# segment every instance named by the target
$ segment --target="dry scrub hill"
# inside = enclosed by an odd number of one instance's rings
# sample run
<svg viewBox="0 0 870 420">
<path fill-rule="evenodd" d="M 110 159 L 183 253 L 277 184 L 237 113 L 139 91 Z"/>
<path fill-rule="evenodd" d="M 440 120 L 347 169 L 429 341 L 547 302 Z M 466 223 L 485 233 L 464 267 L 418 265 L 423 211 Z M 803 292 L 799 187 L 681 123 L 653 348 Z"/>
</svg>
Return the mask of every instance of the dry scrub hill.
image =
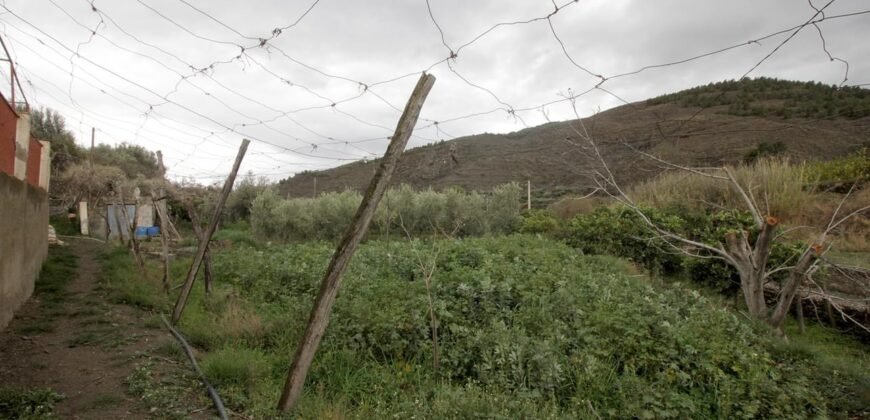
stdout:
<svg viewBox="0 0 870 420">
<path fill-rule="evenodd" d="M 797 160 L 823 160 L 841 156 L 870 145 L 870 90 L 857 88 L 838 89 L 815 83 L 757 79 L 738 82 L 729 81 L 696 88 L 612 109 L 582 120 L 600 146 L 602 153 L 622 182 L 629 183 L 649 178 L 660 172 L 657 166 L 626 146 L 622 142 L 673 162 L 706 166 L 738 162 L 763 143 L 784 145 L 784 155 Z M 418 188 L 459 186 L 467 190 L 485 190 L 505 182 L 531 180 L 533 187 L 551 197 L 587 189 L 590 185 L 583 173 L 591 163 L 580 146 L 585 144 L 572 127 L 579 127 L 577 120 L 550 123 L 507 134 L 480 134 L 408 150 L 403 157 L 394 179 L 394 184 L 406 183 Z M 315 177 L 318 192 L 365 188 L 379 161 L 353 163 L 328 170 L 298 174 L 280 182 L 281 193 L 292 196 L 311 196 Z"/>
</svg>

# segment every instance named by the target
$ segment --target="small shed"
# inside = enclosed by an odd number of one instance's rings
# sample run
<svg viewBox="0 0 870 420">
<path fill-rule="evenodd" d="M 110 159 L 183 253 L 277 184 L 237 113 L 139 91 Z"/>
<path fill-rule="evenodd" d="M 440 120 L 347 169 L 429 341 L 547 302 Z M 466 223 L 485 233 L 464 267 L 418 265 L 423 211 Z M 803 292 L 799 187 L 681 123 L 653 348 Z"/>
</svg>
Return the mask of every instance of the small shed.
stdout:
<svg viewBox="0 0 870 420">
<path fill-rule="evenodd" d="M 120 205 L 110 204 L 106 206 L 106 219 L 108 224 L 107 235 L 108 239 L 117 239 L 120 231 L 121 238 L 128 240 L 130 229 L 125 227 L 124 223 L 130 227 L 149 227 L 154 226 L 154 208 L 152 204 L 145 204 L 125 203 L 126 213 L 130 220 L 125 218 L 124 210 L 121 209 Z"/>
</svg>

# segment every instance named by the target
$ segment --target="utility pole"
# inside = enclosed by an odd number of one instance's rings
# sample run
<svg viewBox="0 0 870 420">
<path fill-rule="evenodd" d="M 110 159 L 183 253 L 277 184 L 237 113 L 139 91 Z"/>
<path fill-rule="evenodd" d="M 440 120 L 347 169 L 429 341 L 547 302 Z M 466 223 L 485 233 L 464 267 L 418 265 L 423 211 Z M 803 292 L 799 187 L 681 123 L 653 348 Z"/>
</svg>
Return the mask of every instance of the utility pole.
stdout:
<svg viewBox="0 0 870 420">
<path fill-rule="evenodd" d="M 317 178 L 318 177 L 314 176 L 313 181 L 313 198 L 316 198 L 317 196 Z"/>
</svg>

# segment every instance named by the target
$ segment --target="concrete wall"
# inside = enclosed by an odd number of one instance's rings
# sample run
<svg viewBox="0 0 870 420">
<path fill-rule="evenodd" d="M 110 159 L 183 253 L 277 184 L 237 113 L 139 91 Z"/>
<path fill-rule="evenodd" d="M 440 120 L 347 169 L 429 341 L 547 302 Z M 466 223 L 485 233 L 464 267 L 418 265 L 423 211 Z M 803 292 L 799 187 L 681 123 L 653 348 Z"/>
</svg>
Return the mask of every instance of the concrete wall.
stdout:
<svg viewBox="0 0 870 420">
<path fill-rule="evenodd" d="M 12 318 L 13 314 L 32 294 L 36 278 L 47 255 L 48 247 L 47 239 L 48 225 L 48 194 L 40 188 L 36 188 L 7 174 L 0 173 L 0 329 L 4 328 Z"/>
<path fill-rule="evenodd" d="M 25 180 L 27 175 L 27 169 L 29 153 L 31 124 L 30 123 L 30 115 L 22 112 L 18 114 L 18 120 L 16 121 L 15 144 L 15 161 L 14 176 L 19 179 Z"/>
</svg>

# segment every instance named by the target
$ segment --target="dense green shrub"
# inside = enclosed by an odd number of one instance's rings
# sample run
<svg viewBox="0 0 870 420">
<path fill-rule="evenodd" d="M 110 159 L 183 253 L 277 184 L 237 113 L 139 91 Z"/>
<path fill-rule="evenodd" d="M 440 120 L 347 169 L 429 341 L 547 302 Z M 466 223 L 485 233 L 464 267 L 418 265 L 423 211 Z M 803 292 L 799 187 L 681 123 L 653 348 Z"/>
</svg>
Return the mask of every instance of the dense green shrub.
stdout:
<svg viewBox="0 0 870 420">
<path fill-rule="evenodd" d="M 855 182 L 862 183 L 867 182 L 870 178 L 870 149 L 866 148 L 858 152 L 843 158 L 828 161 L 811 163 L 807 165 L 806 180 L 810 182 L 825 184 L 838 183 L 851 183 Z"/>
<path fill-rule="evenodd" d="M 522 215 L 523 220 L 519 230 L 522 233 L 553 233 L 559 228 L 559 221 L 549 210 L 543 210 L 535 209 L 524 212 Z"/>
<path fill-rule="evenodd" d="M 475 192 L 467 193 L 455 188 L 439 192 L 431 189 L 416 191 L 406 185 L 387 191 L 376 212 L 370 230 L 373 235 L 389 236 L 426 235 L 474 236 L 488 234 L 504 234 L 514 232 L 521 222 L 519 201 L 521 190 L 517 184 L 507 184 L 495 187 L 488 195 Z M 284 241 L 317 239 L 335 240 L 345 232 L 361 200 L 360 194 L 354 191 L 326 193 L 316 198 L 280 199 L 273 190 L 266 190 L 252 202 L 251 221 L 254 233 L 261 238 Z"/>
<path fill-rule="evenodd" d="M 825 415 L 824 401 L 809 385 L 808 379 L 794 368 L 789 359 L 772 352 L 764 329 L 712 304 L 696 292 L 679 289 L 656 290 L 639 278 L 629 275 L 627 265 L 616 258 L 579 256 L 573 249 L 554 241 L 526 235 L 429 242 L 370 242 L 362 246 L 347 275 L 311 373 L 300 413 L 315 417 L 325 409 L 314 401 L 333 401 L 332 410 L 353 413 L 353 417 L 465 417 L 476 416 L 513 417 L 523 413 L 533 417 L 574 418 L 592 417 L 659 418 L 799 418 Z M 263 250 L 245 248 L 218 255 L 215 262 L 220 283 L 231 283 L 270 324 L 279 325 L 256 351 L 266 355 L 280 355 L 281 364 L 256 380 L 272 388 L 250 391 L 276 395 L 289 356 L 300 336 L 332 247 L 324 242 Z M 432 255 L 435 249 L 439 256 L 431 293 L 439 320 L 440 370 L 433 371 L 426 288 L 421 279 L 416 255 Z M 251 395 L 249 401 L 267 401 L 263 413 L 271 409 L 272 399 Z"/>
<path fill-rule="evenodd" d="M 749 152 L 744 157 L 744 162 L 750 164 L 755 162 L 762 158 L 775 156 L 783 154 L 787 148 L 785 144 L 779 141 L 772 143 L 763 142 L 759 143 L 757 147 Z"/>
<path fill-rule="evenodd" d="M 601 207 L 592 213 L 578 216 L 569 221 L 563 235 L 568 244 L 588 254 L 621 256 L 629 259 L 654 273 L 666 275 L 685 274 L 695 282 L 724 293 L 732 293 L 739 290 L 740 280 L 735 268 L 705 252 L 700 251 L 701 258 L 688 256 L 667 243 L 641 220 L 637 213 L 629 209 L 618 207 Z M 728 231 L 743 230 L 750 232 L 752 242 L 757 230 L 750 215 L 746 212 L 732 211 L 720 211 L 709 214 L 682 208 L 663 209 L 643 208 L 644 214 L 659 227 L 669 232 L 700 242 L 715 245 L 722 242 Z M 774 243 L 768 265 L 774 267 L 796 257 L 802 250 L 802 244 L 779 241 Z M 781 280 L 786 273 L 782 272 L 772 280 Z"/>
<path fill-rule="evenodd" d="M 580 215 L 569 221 L 565 233 L 567 243 L 587 254 L 602 255 L 610 254 L 628 258 L 652 272 L 663 274 L 674 274 L 681 270 L 682 258 L 643 223 L 638 214 L 628 209 L 619 207 L 602 207 L 589 214 Z M 644 213 L 658 225 L 667 230 L 680 232 L 685 230 L 683 219 L 648 207 Z"/>
</svg>

